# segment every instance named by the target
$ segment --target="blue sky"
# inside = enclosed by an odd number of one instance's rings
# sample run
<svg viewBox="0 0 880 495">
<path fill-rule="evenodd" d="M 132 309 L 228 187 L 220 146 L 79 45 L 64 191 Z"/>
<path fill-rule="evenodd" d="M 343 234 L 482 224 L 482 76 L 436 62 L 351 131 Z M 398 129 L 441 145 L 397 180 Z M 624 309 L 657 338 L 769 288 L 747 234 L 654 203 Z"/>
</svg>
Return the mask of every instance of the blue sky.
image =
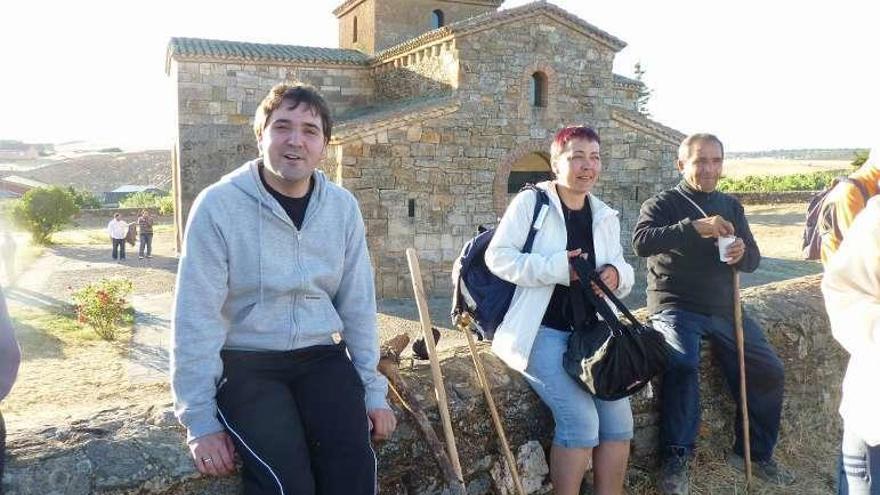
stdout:
<svg viewBox="0 0 880 495">
<path fill-rule="evenodd" d="M 557 0 L 552 2 L 629 43 L 616 59 L 615 72 L 631 77 L 636 60 L 647 70 L 645 81 L 655 92 L 649 108 L 654 119 L 685 132 L 705 131 L 717 133 L 733 151 L 785 148 L 866 147 L 879 140 L 880 45 L 878 16 L 868 10 L 872 2 L 851 0 L 828 2 L 776 0 L 725 2 L 686 0 L 649 1 L 621 0 Z M 52 3 L 34 0 L 4 1 L 4 27 L 0 32 L 0 60 L 5 68 L 0 83 L 0 137 L 36 141 L 86 140 L 132 148 L 165 148 L 172 141 L 172 106 L 170 82 L 164 74 L 165 47 L 171 35 L 320 46 L 337 46 L 335 1 L 255 0 L 244 2 L 189 0 L 138 2 L 91 0 Z M 505 9 L 528 3 L 523 0 L 508 0 Z"/>
</svg>

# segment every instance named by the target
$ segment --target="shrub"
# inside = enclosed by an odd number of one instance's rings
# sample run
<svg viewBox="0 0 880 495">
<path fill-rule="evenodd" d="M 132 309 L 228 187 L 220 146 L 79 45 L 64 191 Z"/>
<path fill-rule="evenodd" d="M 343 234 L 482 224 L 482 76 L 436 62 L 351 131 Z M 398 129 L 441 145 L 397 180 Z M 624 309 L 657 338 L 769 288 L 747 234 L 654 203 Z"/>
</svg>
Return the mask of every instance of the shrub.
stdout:
<svg viewBox="0 0 880 495">
<path fill-rule="evenodd" d="M 99 337 L 105 340 L 111 341 L 115 340 L 124 315 L 129 309 L 127 298 L 134 289 L 131 280 L 123 278 L 102 278 L 101 280 L 89 284 L 73 293 L 73 297 L 76 307 L 77 321 L 81 324 L 86 324 L 92 327 Z"/>
<path fill-rule="evenodd" d="M 82 190 L 77 190 L 72 187 L 68 187 L 68 192 L 73 196 L 75 205 L 81 209 L 94 209 L 101 208 L 102 202 L 95 195 L 88 191 Z"/>
<path fill-rule="evenodd" d="M 72 218 L 79 210 L 75 203 L 73 196 L 69 191 L 55 186 L 50 187 L 33 189 L 26 192 L 13 206 L 12 215 L 15 222 L 30 233 L 35 243 L 42 245 L 51 243 L 51 235 L 70 222 Z"/>
<path fill-rule="evenodd" d="M 869 150 L 859 150 L 854 153 L 854 157 L 851 163 L 851 166 L 856 169 L 860 167 L 866 162 L 869 157 Z M 880 151 L 877 152 L 880 153 Z"/>
<path fill-rule="evenodd" d="M 163 197 L 159 199 L 158 204 L 158 213 L 161 215 L 169 215 L 173 214 L 174 210 L 174 202 L 172 196 L 168 195 Z"/>
<path fill-rule="evenodd" d="M 154 208 L 159 206 L 161 199 L 166 196 L 159 196 L 150 192 L 138 192 L 129 195 L 119 201 L 119 208 Z"/>
<path fill-rule="evenodd" d="M 824 171 L 820 172 L 805 173 L 782 176 L 748 176 L 737 179 L 722 178 L 719 182 L 718 189 L 725 192 L 772 192 L 795 191 L 817 191 L 824 188 L 836 177 L 848 173 L 843 171 Z"/>
</svg>

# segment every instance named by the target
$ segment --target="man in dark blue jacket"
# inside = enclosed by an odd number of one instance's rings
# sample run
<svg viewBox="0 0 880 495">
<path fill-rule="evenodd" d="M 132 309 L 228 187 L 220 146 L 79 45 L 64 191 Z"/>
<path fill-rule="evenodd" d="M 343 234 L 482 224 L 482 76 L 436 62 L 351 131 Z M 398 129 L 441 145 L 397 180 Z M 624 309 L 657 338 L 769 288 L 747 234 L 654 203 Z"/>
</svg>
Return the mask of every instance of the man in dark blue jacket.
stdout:
<svg viewBox="0 0 880 495">
<path fill-rule="evenodd" d="M 740 405 L 738 362 L 733 323 L 733 269 L 752 273 L 760 264 L 760 252 L 749 228 L 742 205 L 734 198 L 715 190 L 722 171 L 724 145 L 712 134 L 696 134 L 685 138 L 679 149 L 677 166 L 683 178 L 679 184 L 650 198 L 642 206 L 632 240 L 636 254 L 648 258 L 648 277 L 647 300 L 653 326 L 663 333 L 674 350 L 671 366 L 664 376 L 661 397 L 661 444 L 663 459 L 660 487 L 663 494 L 688 494 L 688 466 L 700 422 L 699 385 L 700 344 L 704 337 L 710 341 L 736 404 Z M 794 477 L 772 459 L 772 454 L 778 438 L 784 379 L 782 363 L 754 320 L 744 317 L 746 375 L 761 378 L 747 382 L 747 397 L 749 406 L 751 454 L 756 476 L 783 485 L 792 484 Z M 738 407 L 733 452 L 729 460 L 734 466 L 743 467 L 742 414 Z M 720 261 L 718 241 L 732 236 L 736 237 L 723 254 L 726 261 Z"/>
</svg>

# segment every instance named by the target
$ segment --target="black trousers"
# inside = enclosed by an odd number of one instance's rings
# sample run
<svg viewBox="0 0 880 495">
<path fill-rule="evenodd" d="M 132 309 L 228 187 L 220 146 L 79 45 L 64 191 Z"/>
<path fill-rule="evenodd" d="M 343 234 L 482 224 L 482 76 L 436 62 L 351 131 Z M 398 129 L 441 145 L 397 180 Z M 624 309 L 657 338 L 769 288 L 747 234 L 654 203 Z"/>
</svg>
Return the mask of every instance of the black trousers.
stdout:
<svg viewBox="0 0 880 495">
<path fill-rule="evenodd" d="M 126 259 L 125 250 L 125 239 L 118 239 L 112 238 L 112 259 Z"/>
<path fill-rule="evenodd" d="M 345 350 L 345 345 L 341 343 L 280 352 L 221 351 L 225 371 L 217 392 L 218 415 L 230 435 L 243 462 L 242 477 L 245 495 L 277 494 L 292 495 L 374 495 L 377 491 L 376 458 L 371 446 L 364 399 L 364 387 Z"/>
</svg>

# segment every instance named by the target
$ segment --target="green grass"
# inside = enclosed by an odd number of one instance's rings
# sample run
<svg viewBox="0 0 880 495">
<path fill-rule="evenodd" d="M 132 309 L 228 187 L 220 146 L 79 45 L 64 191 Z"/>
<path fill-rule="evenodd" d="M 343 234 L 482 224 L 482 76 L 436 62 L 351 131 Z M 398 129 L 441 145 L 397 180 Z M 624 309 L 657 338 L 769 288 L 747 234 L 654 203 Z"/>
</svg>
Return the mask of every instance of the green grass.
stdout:
<svg viewBox="0 0 880 495">
<path fill-rule="evenodd" d="M 80 346 L 84 344 L 103 341 L 89 325 L 82 325 L 77 322 L 72 306 L 68 306 L 56 311 L 29 310 L 17 310 L 12 312 L 11 317 L 16 336 L 22 349 L 23 359 L 56 358 L 63 357 L 66 348 Z M 124 314 L 117 340 L 124 341 L 128 339 L 132 331 L 134 320 L 133 310 L 129 307 Z"/>
<path fill-rule="evenodd" d="M 735 179 L 722 178 L 718 185 L 718 189 L 725 192 L 772 192 L 795 191 L 817 191 L 825 188 L 835 177 L 849 173 L 845 169 L 807 173 L 802 173 L 780 176 L 765 175 L 761 176 L 753 175 Z"/>
</svg>

